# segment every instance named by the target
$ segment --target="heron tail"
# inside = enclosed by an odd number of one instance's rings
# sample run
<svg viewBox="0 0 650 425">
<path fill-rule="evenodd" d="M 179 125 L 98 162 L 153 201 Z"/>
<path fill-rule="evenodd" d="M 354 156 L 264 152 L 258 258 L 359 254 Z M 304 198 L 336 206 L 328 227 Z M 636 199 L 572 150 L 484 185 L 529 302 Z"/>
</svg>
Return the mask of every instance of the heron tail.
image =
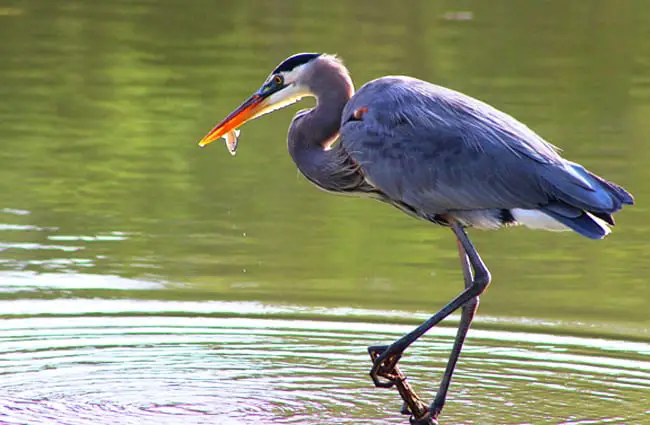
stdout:
<svg viewBox="0 0 650 425">
<path fill-rule="evenodd" d="M 550 186 L 551 192 L 557 200 L 539 208 L 542 212 L 580 234 L 593 239 L 600 239 L 610 233 L 609 225 L 615 224 L 612 214 L 621 209 L 624 204 L 632 205 L 634 201 L 633 196 L 623 188 L 592 173 L 580 165 L 567 161 L 565 168 L 566 173 L 549 175 L 546 179 Z"/>
<path fill-rule="evenodd" d="M 547 215 L 569 228 L 586 237 L 593 239 L 601 239 L 611 232 L 607 222 L 591 213 L 583 210 L 574 209 L 575 212 L 568 214 L 563 214 L 558 212 L 552 208 L 547 207 L 543 207 L 539 209 Z"/>
</svg>

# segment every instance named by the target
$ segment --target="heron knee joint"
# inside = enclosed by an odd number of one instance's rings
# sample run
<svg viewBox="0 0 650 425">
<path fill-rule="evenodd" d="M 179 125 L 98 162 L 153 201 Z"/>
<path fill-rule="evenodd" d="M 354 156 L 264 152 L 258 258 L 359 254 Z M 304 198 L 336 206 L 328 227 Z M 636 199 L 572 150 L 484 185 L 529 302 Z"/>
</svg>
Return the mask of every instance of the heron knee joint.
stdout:
<svg viewBox="0 0 650 425">
<path fill-rule="evenodd" d="M 487 269 L 476 273 L 475 277 L 472 283 L 472 288 L 476 293 L 475 295 L 477 296 L 484 292 L 489 285 L 491 281 L 491 275 Z"/>
</svg>

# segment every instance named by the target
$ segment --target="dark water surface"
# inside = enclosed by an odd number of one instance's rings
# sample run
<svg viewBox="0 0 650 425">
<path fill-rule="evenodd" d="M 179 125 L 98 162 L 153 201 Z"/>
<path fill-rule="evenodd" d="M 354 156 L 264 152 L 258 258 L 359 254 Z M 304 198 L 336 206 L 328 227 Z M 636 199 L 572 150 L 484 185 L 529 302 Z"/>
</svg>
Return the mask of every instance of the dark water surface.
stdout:
<svg viewBox="0 0 650 425">
<path fill-rule="evenodd" d="M 403 424 L 396 392 L 372 388 L 366 346 L 390 342 L 448 301 L 462 286 L 452 232 L 417 221 L 376 202 L 331 196 L 318 191 L 299 176 L 286 151 L 286 129 L 296 109 L 314 104 L 310 100 L 244 126 L 237 156 L 233 159 L 219 143 L 203 151 L 195 146 L 204 133 L 256 88 L 279 61 L 297 51 L 323 51 L 342 55 L 357 85 L 384 74 L 408 74 L 466 92 L 511 113 L 564 149 L 565 156 L 630 189 L 638 204 L 617 215 L 618 226 L 605 241 L 594 242 L 572 234 L 543 233 L 521 229 L 470 233 L 494 275 L 457 370 L 443 418 L 445 424 L 650 424 L 650 291 L 648 285 L 650 234 L 647 202 L 650 185 L 650 6 L 646 2 L 390 1 L 81 1 L 0 1 L 0 317 L 0 423 L 17 424 L 268 424 Z M 433 397 L 455 333 L 453 318 L 406 352 L 403 367 L 422 396 Z"/>
</svg>

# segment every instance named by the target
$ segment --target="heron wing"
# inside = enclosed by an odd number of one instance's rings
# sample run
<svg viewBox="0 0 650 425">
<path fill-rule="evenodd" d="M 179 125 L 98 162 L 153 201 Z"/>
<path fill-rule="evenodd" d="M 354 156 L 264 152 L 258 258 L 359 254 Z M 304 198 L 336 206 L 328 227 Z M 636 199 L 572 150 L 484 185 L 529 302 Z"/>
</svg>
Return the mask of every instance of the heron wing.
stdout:
<svg viewBox="0 0 650 425">
<path fill-rule="evenodd" d="M 514 118 L 478 100 L 451 90 L 409 77 L 385 77 L 370 82 L 361 88 L 346 105 L 342 116 L 341 145 L 357 163 L 368 180 L 391 199 L 400 201 L 427 214 L 438 214 L 453 210 L 535 208 L 548 203 L 558 191 L 575 192 L 582 196 L 585 191 L 593 191 L 592 185 L 566 161 L 560 157 L 555 148 Z M 360 107 L 368 108 L 360 119 L 355 119 L 353 113 Z"/>
</svg>

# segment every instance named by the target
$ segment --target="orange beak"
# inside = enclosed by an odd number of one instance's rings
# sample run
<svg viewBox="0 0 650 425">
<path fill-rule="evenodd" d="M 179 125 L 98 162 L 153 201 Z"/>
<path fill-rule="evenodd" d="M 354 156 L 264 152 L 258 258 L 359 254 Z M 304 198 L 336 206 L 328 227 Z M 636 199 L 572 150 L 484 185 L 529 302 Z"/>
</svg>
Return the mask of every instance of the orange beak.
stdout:
<svg viewBox="0 0 650 425">
<path fill-rule="evenodd" d="M 264 101 L 266 97 L 258 92 L 254 94 L 245 101 L 222 121 L 217 125 L 199 142 L 199 146 L 203 147 L 216 140 L 228 133 L 237 129 L 251 119 L 256 117 L 261 110 L 266 106 Z"/>
</svg>

